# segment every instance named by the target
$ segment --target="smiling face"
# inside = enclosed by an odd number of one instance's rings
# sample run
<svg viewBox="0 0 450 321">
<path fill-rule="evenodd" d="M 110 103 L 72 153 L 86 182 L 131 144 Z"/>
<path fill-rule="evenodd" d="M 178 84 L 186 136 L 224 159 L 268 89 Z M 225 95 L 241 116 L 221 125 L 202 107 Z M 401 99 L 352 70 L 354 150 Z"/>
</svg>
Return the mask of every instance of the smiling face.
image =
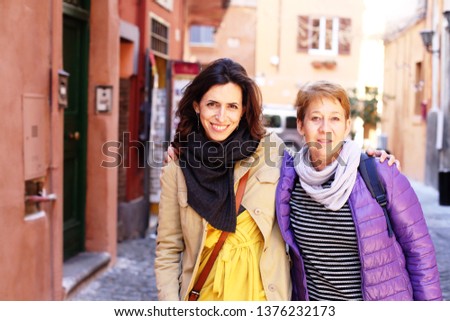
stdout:
<svg viewBox="0 0 450 321">
<path fill-rule="evenodd" d="M 304 120 L 297 120 L 297 128 L 299 133 L 305 137 L 305 141 L 309 147 L 312 163 L 317 170 L 321 170 L 335 159 L 341 150 L 342 143 L 350 132 L 350 119 L 346 119 L 346 113 L 344 109 L 338 101 L 330 98 L 314 99 L 306 109 Z"/>
<path fill-rule="evenodd" d="M 214 85 L 204 94 L 200 102 L 194 102 L 194 109 L 199 115 L 200 121 L 205 131 L 207 138 L 213 141 L 220 142 L 229 137 L 238 126 L 244 111 L 242 104 L 242 89 L 237 85 L 231 82 L 223 85 Z"/>
</svg>

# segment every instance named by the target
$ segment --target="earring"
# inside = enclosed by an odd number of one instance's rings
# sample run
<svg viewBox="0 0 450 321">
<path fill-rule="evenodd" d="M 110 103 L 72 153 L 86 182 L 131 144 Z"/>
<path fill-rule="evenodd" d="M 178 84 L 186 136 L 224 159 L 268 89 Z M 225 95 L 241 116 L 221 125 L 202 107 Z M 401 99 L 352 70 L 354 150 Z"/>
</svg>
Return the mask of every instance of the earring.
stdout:
<svg viewBox="0 0 450 321">
<path fill-rule="evenodd" d="M 235 130 L 236 131 L 240 130 L 239 129 L 240 122 L 242 121 L 242 117 L 241 115 L 240 121 L 239 121 L 237 126 Z"/>
<path fill-rule="evenodd" d="M 196 113 L 197 119 L 197 130 L 200 131 L 200 124 L 199 117 L 199 113 Z"/>
</svg>

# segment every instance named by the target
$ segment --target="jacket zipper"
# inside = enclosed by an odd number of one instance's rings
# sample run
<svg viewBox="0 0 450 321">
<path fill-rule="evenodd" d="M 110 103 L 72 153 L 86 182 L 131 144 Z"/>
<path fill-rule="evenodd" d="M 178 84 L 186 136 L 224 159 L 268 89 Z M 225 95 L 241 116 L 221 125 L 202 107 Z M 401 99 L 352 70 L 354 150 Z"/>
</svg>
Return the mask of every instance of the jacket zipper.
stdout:
<svg viewBox="0 0 450 321">
<path fill-rule="evenodd" d="M 357 241 L 358 249 L 358 255 L 360 259 L 361 269 L 360 267 L 361 279 L 361 288 L 363 301 L 366 301 L 366 294 L 364 290 L 365 289 L 365 285 L 363 273 L 363 259 L 361 254 L 360 239 L 359 228 L 358 230 L 355 212 L 353 208 L 353 205 L 350 199 L 352 197 L 350 197 L 348 201 L 349 206 L 351 211 L 354 224 Z"/>
</svg>

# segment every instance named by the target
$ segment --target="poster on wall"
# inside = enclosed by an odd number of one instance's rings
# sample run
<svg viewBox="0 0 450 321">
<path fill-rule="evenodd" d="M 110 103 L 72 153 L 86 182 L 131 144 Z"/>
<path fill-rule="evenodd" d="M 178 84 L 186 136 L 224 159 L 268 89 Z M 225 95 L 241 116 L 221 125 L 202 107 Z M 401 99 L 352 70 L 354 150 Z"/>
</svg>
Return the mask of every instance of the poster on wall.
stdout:
<svg viewBox="0 0 450 321">
<path fill-rule="evenodd" d="M 192 63 L 180 61 L 173 61 L 172 64 L 172 102 L 171 115 L 170 138 L 171 142 L 174 137 L 175 133 L 179 120 L 176 116 L 176 112 L 178 107 L 178 104 L 182 97 L 184 92 L 185 88 L 200 71 L 200 65 L 197 63 Z"/>
<path fill-rule="evenodd" d="M 183 94 L 184 89 L 200 71 L 200 65 L 196 63 L 178 62 L 179 61 L 172 62 L 171 85 L 171 92 L 168 93 L 167 88 L 157 88 L 158 84 L 158 72 L 156 69 L 156 64 L 152 55 L 150 55 L 152 62 L 152 73 L 154 77 L 154 86 L 152 92 L 152 100 L 149 141 L 150 145 L 149 152 L 150 176 L 149 182 L 150 192 L 150 203 L 159 203 L 161 190 L 160 183 L 161 167 L 164 162 L 164 157 L 167 146 L 167 134 L 170 134 L 169 141 L 172 141 L 178 124 L 178 120 L 175 116 L 178 104 Z M 170 110 L 170 119 L 168 119 L 169 112 L 168 107 Z M 168 98 L 171 100 L 169 108 Z"/>
<path fill-rule="evenodd" d="M 161 192 L 160 183 L 161 165 L 163 161 L 165 149 L 164 143 L 166 135 L 166 116 L 167 96 L 166 89 L 154 88 L 152 98 L 152 113 L 150 129 L 150 147 L 149 151 L 150 175 L 150 203 L 158 203 L 160 199 L 160 190 Z"/>
</svg>

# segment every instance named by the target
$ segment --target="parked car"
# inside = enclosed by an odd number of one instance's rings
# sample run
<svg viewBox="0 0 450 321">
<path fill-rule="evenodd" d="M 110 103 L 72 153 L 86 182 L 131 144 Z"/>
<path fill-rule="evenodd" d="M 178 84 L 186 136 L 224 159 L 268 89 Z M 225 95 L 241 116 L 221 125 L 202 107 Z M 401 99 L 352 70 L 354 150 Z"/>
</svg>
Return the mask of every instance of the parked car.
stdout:
<svg viewBox="0 0 450 321">
<path fill-rule="evenodd" d="M 263 104 L 264 125 L 269 132 L 274 132 L 285 142 L 286 146 L 296 151 L 297 151 L 302 147 L 303 143 L 303 136 L 300 135 L 297 130 L 297 112 L 295 108 L 291 105 L 279 104 Z"/>
</svg>

